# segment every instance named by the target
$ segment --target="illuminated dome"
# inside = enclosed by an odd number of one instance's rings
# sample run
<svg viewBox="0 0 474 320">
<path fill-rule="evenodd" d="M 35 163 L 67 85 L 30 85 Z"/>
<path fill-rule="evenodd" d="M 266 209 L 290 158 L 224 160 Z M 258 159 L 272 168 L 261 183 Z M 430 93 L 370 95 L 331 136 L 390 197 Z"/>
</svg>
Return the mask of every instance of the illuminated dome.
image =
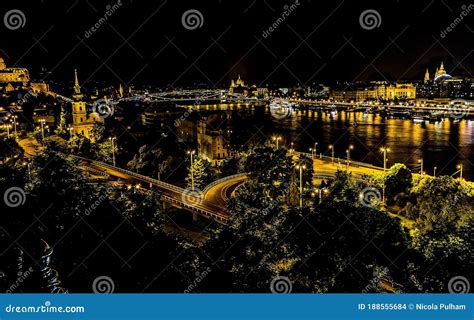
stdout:
<svg viewBox="0 0 474 320">
<path fill-rule="evenodd" d="M 446 73 L 442 74 L 434 78 L 434 81 L 438 82 L 441 81 L 446 80 L 452 78 L 452 76 Z"/>
</svg>

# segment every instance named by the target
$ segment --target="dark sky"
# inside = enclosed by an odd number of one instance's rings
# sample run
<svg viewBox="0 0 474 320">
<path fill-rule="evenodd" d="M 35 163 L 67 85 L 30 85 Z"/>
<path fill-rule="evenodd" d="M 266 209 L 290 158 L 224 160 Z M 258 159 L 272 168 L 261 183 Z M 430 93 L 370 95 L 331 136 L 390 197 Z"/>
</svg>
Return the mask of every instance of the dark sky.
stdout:
<svg viewBox="0 0 474 320">
<path fill-rule="evenodd" d="M 443 59 L 449 74 L 471 76 L 473 72 L 474 8 L 465 19 L 443 38 L 439 35 L 462 13 L 462 1 L 407 0 L 393 1 L 332 1 L 299 0 L 299 4 L 277 28 L 264 39 L 263 34 L 294 1 L 247 0 L 231 1 L 222 0 L 182 1 L 122 0 L 122 4 L 100 28 L 87 39 L 85 34 L 116 1 L 35 0 L 0 1 L 1 16 L 11 9 L 20 9 L 26 17 L 25 27 L 12 31 L 0 23 L 0 53 L 10 65 L 27 67 L 37 77 L 41 66 L 51 70 L 50 78 L 56 80 L 71 79 L 74 68 L 78 68 L 82 80 L 107 80 L 112 84 L 133 82 L 175 86 L 202 83 L 211 86 L 226 86 L 239 72 L 248 82 L 290 85 L 336 80 L 399 79 L 422 79 L 426 66 L 433 72 Z M 380 26 L 372 30 L 364 30 L 359 23 L 359 14 L 368 9 L 375 9 L 381 16 Z M 203 17 L 203 26 L 192 31 L 184 28 L 181 21 L 183 13 L 190 9 L 199 10 Z"/>
</svg>

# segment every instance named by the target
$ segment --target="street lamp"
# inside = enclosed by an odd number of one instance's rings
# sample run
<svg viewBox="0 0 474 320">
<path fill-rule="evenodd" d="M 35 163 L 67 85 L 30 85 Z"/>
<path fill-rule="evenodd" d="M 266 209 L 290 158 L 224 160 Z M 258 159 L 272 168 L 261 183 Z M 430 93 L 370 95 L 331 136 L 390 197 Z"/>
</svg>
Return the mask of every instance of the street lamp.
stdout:
<svg viewBox="0 0 474 320">
<path fill-rule="evenodd" d="M 384 161 L 383 159 L 383 163 L 384 173 L 386 170 L 387 158 L 387 154 L 390 150 L 390 149 L 386 147 L 382 147 L 381 150 L 383 153 Z"/>
<path fill-rule="evenodd" d="M 332 158 L 332 164 L 334 164 L 334 145 L 330 144 L 332 145 L 329 145 L 329 149 L 331 149 L 332 153 L 331 160 Z"/>
<path fill-rule="evenodd" d="M 116 165 L 115 156 L 117 137 L 113 137 L 108 139 L 111 141 L 112 150 L 112 154 L 113 166 L 115 167 Z M 114 142 L 115 140 L 115 144 Z"/>
<path fill-rule="evenodd" d="M 280 136 L 274 136 L 273 135 L 272 140 L 276 142 L 276 149 L 279 149 L 279 141 L 283 138 Z"/>
<path fill-rule="evenodd" d="M 15 120 L 19 117 L 15 115 L 11 117 L 13 118 L 13 120 L 15 135 L 15 139 L 18 140 L 17 127 L 17 120 Z"/>
<path fill-rule="evenodd" d="M 314 158 L 314 149 L 313 148 L 309 148 L 309 152 L 311 152 L 311 156 L 313 160 Z"/>
<path fill-rule="evenodd" d="M 314 149 L 313 147 L 314 151 L 314 155 L 317 156 L 317 148 L 318 142 L 314 142 Z"/>
<path fill-rule="evenodd" d="M 45 136 L 44 138 L 44 125 L 46 121 L 45 119 L 41 119 L 39 120 L 41 127 L 42 138 L 44 141 Z"/>
<path fill-rule="evenodd" d="M 433 176 L 436 177 L 436 172 L 437 168 L 435 165 L 433 172 Z"/>
<path fill-rule="evenodd" d="M 346 151 L 347 156 L 346 167 L 346 171 L 348 170 L 350 161 L 350 151 L 354 149 L 354 146 L 353 145 L 349 145 L 349 147 Z"/>
<path fill-rule="evenodd" d="M 68 127 L 69 135 L 70 139 L 72 139 L 72 133 L 74 129 L 74 128 L 70 126 Z"/>
<path fill-rule="evenodd" d="M 423 168 L 424 162 L 423 158 L 419 159 L 418 161 L 420 164 L 420 175 L 423 175 Z"/>
<path fill-rule="evenodd" d="M 11 125 L 10 124 L 6 124 L 5 126 L 7 129 L 7 137 L 10 138 L 10 131 Z"/>
<path fill-rule="evenodd" d="M 318 193 L 319 203 L 320 205 L 322 202 L 322 192 L 324 191 L 326 193 L 329 191 L 325 188 L 319 188 L 317 189 L 316 189 Z M 314 192 L 312 195 L 314 196 Z"/>
<path fill-rule="evenodd" d="M 459 170 L 460 175 L 459 178 L 460 180 L 464 179 L 462 178 L 463 172 L 463 167 L 462 163 L 457 166 L 457 167 Z"/>
<path fill-rule="evenodd" d="M 306 166 L 304 165 L 297 165 L 296 168 L 299 169 L 300 175 L 300 192 L 299 203 L 299 207 L 302 208 L 303 200 L 303 177 L 302 172 L 303 174 L 303 169 L 306 169 Z"/>
<path fill-rule="evenodd" d="M 190 156 L 191 166 L 190 165 L 191 180 L 191 184 L 192 190 L 194 193 L 195 188 L 194 187 L 194 181 L 193 164 L 193 156 L 195 153 L 194 149 L 193 151 L 189 150 L 188 149 L 187 154 L 191 155 Z"/>
</svg>

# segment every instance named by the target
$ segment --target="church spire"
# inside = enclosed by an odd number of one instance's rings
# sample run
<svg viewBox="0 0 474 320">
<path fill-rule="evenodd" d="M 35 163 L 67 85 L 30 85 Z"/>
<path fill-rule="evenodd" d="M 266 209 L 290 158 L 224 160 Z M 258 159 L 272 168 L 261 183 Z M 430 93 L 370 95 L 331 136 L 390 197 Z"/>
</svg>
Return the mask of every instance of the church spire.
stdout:
<svg viewBox="0 0 474 320">
<path fill-rule="evenodd" d="M 74 72 L 75 72 L 75 76 L 74 91 L 73 97 L 76 101 L 80 101 L 83 97 L 80 87 L 78 78 L 77 69 L 75 69 Z"/>
<path fill-rule="evenodd" d="M 77 69 L 74 70 L 75 74 L 75 83 L 74 90 L 75 94 L 81 94 L 80 87 L 78 79 Z"/>
</svg>

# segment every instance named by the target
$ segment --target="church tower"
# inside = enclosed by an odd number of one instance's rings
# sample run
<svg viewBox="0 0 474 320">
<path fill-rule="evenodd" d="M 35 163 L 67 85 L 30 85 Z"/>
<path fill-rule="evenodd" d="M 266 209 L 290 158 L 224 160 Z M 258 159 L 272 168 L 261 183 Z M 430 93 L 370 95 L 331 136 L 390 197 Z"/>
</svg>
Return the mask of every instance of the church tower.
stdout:
<svg viewBox="0 0 474 320">
<path fill-rule="evenodd" d="M 74 93 L 72 97 L 73 98 L 72 107 L 73 126 L 75 134 L 81 134 L 85 135 L 84 130 L 79 128 L 81 124 L 83 124 L 87 119 L 86 103 L 83 100 L 83 94 L 81 93 L 81 89 L 79 84 L 77 70 L 74 70 L 75 74 L 75 78 Z"/>
<path fill-rule="evenodd" d="M 75 70 L 75 77 L 74 92 L 72 96 L 73 99 L 72 104 L 72 115 L 73 121 L 72 126 L 74 134 L 81 135 L 93 141 L 93 139 L 91 135 L 91 131 L 95 123 L 103 123 L 103 120 L 95 111 L 88 115 L 87 110 L 86 102 L 84 100 L 84 96 L 81 92 L 81 88 L 79 84 L 77 70 Z"/>
<path fill-rule="evenodd" d="M 439 70 L 438 68 L 435 75 L 435 79 L 436 78 L 442 75 L 446 74 L 446 71 L 445 71 L 443 62 L 442 61 Z"/>
<path fill-rule="evenodd" d="M 428 69 L 427 68 L 425 74 L 424 78 L 424 82 L 426 83 L 430 81 L 430 78 Z"/>
</svg>

